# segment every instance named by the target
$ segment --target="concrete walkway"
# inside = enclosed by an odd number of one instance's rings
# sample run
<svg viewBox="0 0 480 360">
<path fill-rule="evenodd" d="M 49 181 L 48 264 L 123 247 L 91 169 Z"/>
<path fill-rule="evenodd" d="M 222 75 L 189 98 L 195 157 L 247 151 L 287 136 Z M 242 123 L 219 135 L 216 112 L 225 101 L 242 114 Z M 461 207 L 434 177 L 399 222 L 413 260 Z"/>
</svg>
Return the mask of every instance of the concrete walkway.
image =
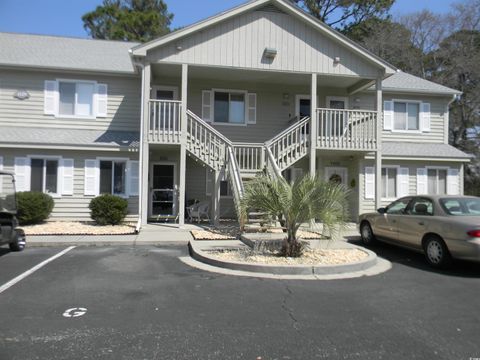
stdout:
<svg viewBox="0 0 480 360">
<path fill-rule="evenodd" d="M 139 245 L 152 245 L 175 242 L 176 243 L 183 243 L 187 244 L 192 238 L 190 231 L 199 227 L 192 225 L 186 225 L 180 229 L 178 225 L 164 224 L 149 224 L 141 229 L 140 234 L 122 235 L 62 235 L 40 236 L 27 236 L 27 246 L 62 246 L 66 245 L 89 246 L 99 246 L 122 245 L 132 246 Z"/>
<path fill-rule="evenodd" d="M 144 225 L 139 234 L 123 235 L 69 235 L 27 236 L 27 246 L 67 246 L 71 245 L 88 246 L 100 246 L 123 245 L 133 246 L 138 245 L 153 245 L 165 243 L 183 243 L 187 244 L 193 238 L 190 232 L 192 230 L 205 230 L 205 225 L 186 224 L 180 228 L 177 224 L 160 223 Z M 336 240 L 346 240 L 359 236 L 354 223 L 349 223 L 342 233 L 336 236 Z M 318 232 L 322 227 L 313 229 Z"/>
</svg>

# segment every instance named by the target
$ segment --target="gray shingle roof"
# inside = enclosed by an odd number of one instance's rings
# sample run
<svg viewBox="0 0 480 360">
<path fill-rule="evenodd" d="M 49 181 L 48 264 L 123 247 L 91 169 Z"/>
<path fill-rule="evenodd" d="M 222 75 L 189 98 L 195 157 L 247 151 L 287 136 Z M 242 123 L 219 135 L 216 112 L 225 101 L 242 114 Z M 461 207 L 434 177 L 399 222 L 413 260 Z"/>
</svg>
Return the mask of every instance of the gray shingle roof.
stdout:
<svg viewBox="0 0 480 360">
<path fill-rule="evenodd" d="M 443 158 L 468 159 L 473 156 L 467 154 L 448 144 L 425 143 L 387 142 L 382 142 L 382 152 L 383 156 L 408 157 L 422 157 Z"/>
<path fill-rule="evenodd" d="M 125 73 L 134 73 L 134 68 L 128 50 L 139 43 L 127 42 L 98 40 L 52 36 L 10 33 L 0 33 L 0 65 L 53 68 L 57 69 L 78 70 Z"/>
<path fill-rule="evenodd" d="M 20 127 L 6 127 L 0 127 L 0 143 L 7 144 L 17 144 L 71 146 L 117 147 L 122 147 L 135 148 L 139 147 L 139 138 L 140 136 L 138 132 L 117 131 L 108 130 L 104 131 L 98 130 L 61 129 L 40 128 Z"/>
<path fill-rule="evenodd" d="M 382 86 L 384 91 L 392 90 L 393 91 L 399 91 L 412 92 L 427 93 L 444 94 L 449 95 L 460 94 L 461 92 L 427 80 L 421 78 L 404 72 L 399 71 L 382 82 Z M 373 86 L 371 89 L 374 90 Z"/>
</svg>

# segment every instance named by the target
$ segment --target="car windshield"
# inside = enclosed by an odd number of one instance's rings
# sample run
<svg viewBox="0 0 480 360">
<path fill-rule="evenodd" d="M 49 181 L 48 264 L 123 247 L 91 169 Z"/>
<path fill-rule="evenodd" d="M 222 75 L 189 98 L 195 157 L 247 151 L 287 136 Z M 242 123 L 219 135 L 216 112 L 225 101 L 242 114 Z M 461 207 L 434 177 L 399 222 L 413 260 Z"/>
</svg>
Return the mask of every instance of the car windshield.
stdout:
<svg viewBox="0 0 480 360">
<path fill-rule="evenodd" d="M 14 183 L 14 177 L 9 174 L 0 174 L 0 212 L 15 213 L 17 209 L 16 208 L 15 188 Z"/>
<path fill-rule="evenodd" d="M 460 216 L 480 216 L 480 198 L 444 198 L 440 199 L 440 203 L 443 208 L 449 215 Z"/>
</svg>

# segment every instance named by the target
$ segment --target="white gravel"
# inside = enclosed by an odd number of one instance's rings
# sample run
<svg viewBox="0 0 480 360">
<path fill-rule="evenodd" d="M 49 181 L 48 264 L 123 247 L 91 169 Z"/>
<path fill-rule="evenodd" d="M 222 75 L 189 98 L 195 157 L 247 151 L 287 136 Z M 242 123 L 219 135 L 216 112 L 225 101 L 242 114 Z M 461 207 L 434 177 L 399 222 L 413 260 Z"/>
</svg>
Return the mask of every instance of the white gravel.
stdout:
<svg viewBox="0 0 480 360">
<path fill-rule="evenodd" d="M 210 251 L 207 253 L 220 260 L 276 265 L 332 265 L 352 263 L 365 259 L 368 255 L 366 252 L 356 249 L 307 249 L 302 256 L 297 258 L 285 257 L 281 257 L 273 252 L 258 254 L 250 250 L 240 250 L 222 250 Z"/>
<path fill-rule="evenodd" d="M 35 225 L 22 226 L 21 228 L 25 231 L 26 235 L 112 235 L 133 234 L 135 231 L 135 225 L 130 223 L 119 225 L 113 225 L 101 226 L 93 223 L 79 222 L 46 222 L 46 223 Z"/>
</svg>

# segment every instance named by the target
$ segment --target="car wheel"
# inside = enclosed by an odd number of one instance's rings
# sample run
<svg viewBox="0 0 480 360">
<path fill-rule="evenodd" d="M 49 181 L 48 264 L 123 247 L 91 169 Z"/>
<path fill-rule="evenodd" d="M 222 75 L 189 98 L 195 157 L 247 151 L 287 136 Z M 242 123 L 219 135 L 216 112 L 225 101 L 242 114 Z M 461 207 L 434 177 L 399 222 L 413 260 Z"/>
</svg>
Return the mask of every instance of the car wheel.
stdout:
<svg viewBox="0 0 480 360">
<path fill-rule="evenodd" d="M 367 222 L 363 222 L 360 227 L 360 231 L 362 242 L 366 245 L 370 245 L 374 243 L 375 243 L 376 239 L 374 235 L 371 227 L 369 223 Z"/>
<path fill-rule="evenodd" d="M 17 230 L 16 239 L 15 241 L 10 243 L 9 246 L 10 250 L 13 251 L 23 251 L 26 245 L 26 238 L 24 233 L 22 232 L 18 232 Z"/>
<path fill-rule="evenodd" d="M 430 236 L 425 239 L 424 244 L 424 251 L 426 258 L 427 262 L 432 266 L 438 268 L 443 268 L 448 267 L 451 263 L 451 256 L 449 252 L 447 247 L 444 242 L 440 237 L 436 236 Z"/>
</svg>

